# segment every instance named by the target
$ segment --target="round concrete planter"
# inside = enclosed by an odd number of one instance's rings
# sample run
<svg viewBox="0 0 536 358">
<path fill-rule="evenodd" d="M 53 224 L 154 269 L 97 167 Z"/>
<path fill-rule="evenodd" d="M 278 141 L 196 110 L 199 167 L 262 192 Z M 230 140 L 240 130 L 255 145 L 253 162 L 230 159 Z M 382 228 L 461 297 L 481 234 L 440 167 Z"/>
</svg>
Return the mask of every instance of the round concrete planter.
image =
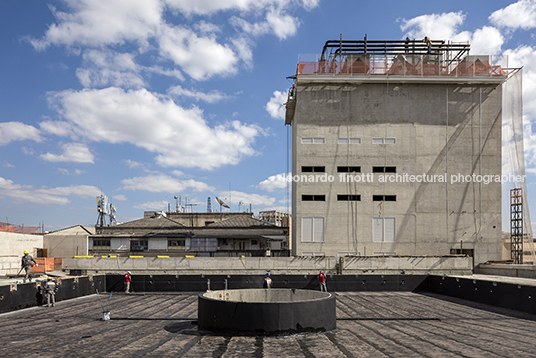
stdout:
<svg viewBox="0 0 536 358">
<path fill-rule="evenodd" d="M 209 291 L 198 296 L 198 324 L 200 329 L 229 332 L 239 332 L 257 334 L 272 334 L 315 331 L 324 331 L 336 329 L 336 300 L 333 294 L 326 292 L 292 289 L 242 289 L 237 290 Z"/>
</svg>

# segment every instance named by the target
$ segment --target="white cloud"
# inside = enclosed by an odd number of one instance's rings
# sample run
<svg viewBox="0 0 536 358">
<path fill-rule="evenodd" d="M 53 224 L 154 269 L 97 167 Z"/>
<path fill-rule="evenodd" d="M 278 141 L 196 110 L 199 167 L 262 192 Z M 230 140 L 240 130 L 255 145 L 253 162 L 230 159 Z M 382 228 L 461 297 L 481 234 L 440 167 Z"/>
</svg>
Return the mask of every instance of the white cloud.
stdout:
<svg viewBox="0 0 536 358">
<path fill-rule="evenodd" d="M 422 15 L 408 20 L 402 19 L 401 29 L 411 38 L 422 39 L 426 36 L 430 37 L 432 39 L 438 39 L 453 40 L 457 31 L 458 27 L 462 24 L 465 19 L 465 15 L 460 11 L 447 13 Z"/>
<path fill-rule="evenodd" d="M 84 170 L 76 169 L 72 171 L 67 170 L 69 169 L 62 168 L 58 168 L 58 170 L 61 174 L 66 175 L 70 175 L 68 176 L 75 175 L 80 175 L 86 172 Z"/>
<path fill-rule="evenodd" d="M 267 179 L 258 184 L 259 189 L 266 190 L 266 191 L 271 192 L 277 189 L 283 189 L 287 187 L 287 182 L 286 180 L 287 176 L 283 173 L 271 176 Z"/>
<path fill-rule="evenodd" d="M 126 41 L 138 41 L 143 47 L 147 46 L 147 40 L 157 32 L 158 27 L 161 23 L 163 7 L 161 1 L 131 0 L 64 0 L 72 12 L 61 12 L 51 7 L 53 13 L 58 22 L 50 25 L 43 38 L 29 40 L 36 49 L 42 50 L 51 45 L 60 45 L 73 46 L 80 45 L 98 47 L 104 45 L 111 45 L 122 44 Z"/>
<path fill-rule="evenodd" d="M 59 155 L 48 153 L 40 155 L 40 158 L 46 161 L 55 162 L 65 162 L 88 163 L 94 163 L 94 156 L 84 144 L 76 143 L 67 143 L 62 145 L 63 153 Z"/>
<path fill-rule="evenodd" d="M 120 53 L 109 50 L 88 50 L 83 53 L 83 68 L 76 69 L 76 74 L 81 84 L 85 87 L 97 87 L 114 86 L 130 88 L 139 88 L 144 86 L 145 82 L 140 73 L 142 68 L 136 63 L 134 55 L 129 53 Z"/>
<path fill-rule="evenodd" d="M 225 165 L 238 163 L 243 156 L 255 155 L 255 152 L 251 146 L 261 130 L 255 126 L 243 124 L 238 121 L 219 125 L 212 128 L 208 126 L 202 115 L 202 111 L 195 107 L 184 109 L 169 99 L 150 92 L 144 89 L 127 91 L 113 87 L 99 90 L 65 91 L 49 94 L 50 105 L 68 122 L 73 125 L 73 132 L 87 140 L 115 143 L 130 143 L 158 154 L 155 161 L 162 166 L 173 166 L 196 167 L 210 170 Z"/>
<path fill-rule="evenodd" d="M 521 28 L 527 30 L 536 27 L 536 1 L 532 0 L 522 0 L 496 11 L 490 15 L 489 20 L 498 27 Z"/>
<path fill-rule="evenodd" d="M 461 43 L 469 43 L 471 46 L 471 53 L 477 55 L 495 55 L 500 54 L 501 48 L 505 41 L 504 37 L 498 29 L 489 26 L 485 26 L 472 32 L 468 31 L 463 31 L 459 32 L 459 28 L 463 23 L 466 16 L 461 12 L 452 12 L 448 13 L 423 15 L 409 20 L 403 19 L 401 26 L 402 31 L 405 31 L 407 36 L 419 40 L 427 36 L 434 40 L 444 40 Z"/>
<path fill-rule="evenodd" d="M 143 177 L 137 177 L 130 179 L 121 180 L 123 185 L 122 189 L 127 190 L 142 190 L 152 192 L 163 192 L 174 193 L 184 191 L 187 189 L 191 189 L 195 191 L 212 191 L 215 189 L 208 184 L 191 179 L 187 180 L 181 180 L 162 174 L 156 174 Z"/>
<path fill-rule="evenodd" d="M 32 126 L 19 122 L 2 122 L 0 125 L 0 146 L 6 145 L 13 141 L 32 140 L 38 142 L 42 141 L 39 130 Z"/>
<path fill-rule="evenodd" d="M 0 197 L 9 197 L 13 202 L 22 203 L 26 203 L 28 202 L 42 204 L 55 204 L 64 205 L 70 202 L 67 196 L 77 196 L 85 198 L 100 195 L 101 190 L 93 186 L 83 185 L 73 185 L 69 187 L 43 188 L 35 189 L 31 186 L 25 186 L 18 184 L 14 184 L 13 181 L 0 177 Z"/>
<path fill-rule="evenodd" d="M 231 205 L 238 205 L 239 201 L 243 203 L 243 205 L 247 205 L 251 204 L 255 206 L 262 205 L 273 205 L 275 202 L 275 198 L 264 195 L 254 194 L 250 194 L 238 191 L 231 191 L 230 193 L 232 202 Z M 226 192 L 222 192 L 217 196 L 223 200 L 228 197 L 229 193 L 227 190 Z M 229 199 L 225 202 L 229 205 Z M 216 201 L 215 205 L 219 206 Z"/>
<path fill-rule="evenodd" d="M 285 104 L 287 100 L 287 96 L 285 92 L 273 91 L 273 96 L 266 105 L 265 108 L 272 118 L 279 119 L 285 119 L 285 110 L 286 112 Z"/>
<path fill-rule="evenodd" d="M 45 121 L 38 124 L 43 131 L 59 136 L 71 136 L 74 134 L 73 129 L 73 125 L 70 123 L 62 121 Z"/>
<path fill-rule="evenodd" d="M 147 210 L 156 210 L 167 211 L 168 205 L 169 203 L 165 201 L 155 201 L 151 202 L 148 202 L 140 204 L 134 206 L 132 207 L 136 209 Z"/>
<path fill-rule="evenodd" d="M 112 198 L 115 200 L 122 201 L 126 201 L 128 200 L 126 196 L 121 194 L 117 194 L 119 195 L 114 195 Z"/>
<path fill-rule="evenodd" d="M 208 103 L 215 103 L 230 98 L 230 96 L 224 94 L 217 90 L 215 91 L 211 91 L 207 93 L 200 92 L 193 89 L 186 89 L 180 86 L 171 86 L 167 91 L 168 95 L 171 95 L 179 97 L 183 96 L 191 98 L 197 101 L 202 100 Z"/>
<path fill-rule="evenodd" d="M 228 75 L 236 73 L 237 69 L 236 66 L 239 60 L 235 53 L 229 45 L 223 45 L 218 43 L 214 35 L 209 35 L 205 37 L 199 37 L 196 33 L 189 29 L 181 27 L 162 26 L 158 40 L 160 54 L 164 57 L 171 60 L 178 65 L 191 77 L 196 80 L 204 80 L 210 78 L 215 75 Z"/>
</svg>

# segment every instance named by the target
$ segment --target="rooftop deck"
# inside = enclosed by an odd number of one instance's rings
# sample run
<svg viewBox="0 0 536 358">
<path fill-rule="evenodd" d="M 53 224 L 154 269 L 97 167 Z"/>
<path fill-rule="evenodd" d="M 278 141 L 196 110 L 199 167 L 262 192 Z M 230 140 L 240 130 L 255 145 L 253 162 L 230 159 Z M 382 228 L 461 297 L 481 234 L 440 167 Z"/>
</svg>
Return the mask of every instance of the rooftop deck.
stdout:
<svg viewBox="0 0 536 358">
<path fill-rule="evenodd" d="M 536 353 L 536 316 L 492 307 L 438 295 L 403 292 L 341 292 L 337 294 L 337 329 L 330 332 L 271 337 L 262 335 L 257 337 L 213 334 L 199 331 L 195 322 L 197 318 L 197 294 L 118 294 L 111 299 L 111 321 L 101 321 L 101 308 L 96 295 L 60 302 L 53 308 L 36 307 L 0 315 L 0 357 L 21 357 L 37 355 L 44 357 L 136 357 L 147 356 L 170 357 L 397 357 L 533 357 Z"/>
</svg>

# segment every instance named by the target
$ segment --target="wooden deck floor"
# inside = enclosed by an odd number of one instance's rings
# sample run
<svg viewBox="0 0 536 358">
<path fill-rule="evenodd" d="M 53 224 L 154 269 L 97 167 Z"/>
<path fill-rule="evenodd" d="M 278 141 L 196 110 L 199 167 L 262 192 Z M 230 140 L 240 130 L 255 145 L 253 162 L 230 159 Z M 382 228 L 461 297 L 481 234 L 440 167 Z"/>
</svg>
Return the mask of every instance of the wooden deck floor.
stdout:
<svg viewBox="0 0 536 358">
<path fill-rule="evenodd" d="M 0 315 L 0 357 L 24 357 L 28 356 L 53 357 L 209 357 L 393 357 L 536 357 L 536 316 L 512 311 L 503 310 L 440 296 L 394 292 L 337 292 L 337 329 L 330 332 L 271 337 L 260 336 L 254 337 L 213 334 L 198 331 L 195 321 L 197 316 L 197 296 L 193 294 L 116 295 L 111 298 L 111 321 L 101 321 L 102 310 L 96 295 L 62 302 L 51 308 L 40 307 Z"/>
</svg>

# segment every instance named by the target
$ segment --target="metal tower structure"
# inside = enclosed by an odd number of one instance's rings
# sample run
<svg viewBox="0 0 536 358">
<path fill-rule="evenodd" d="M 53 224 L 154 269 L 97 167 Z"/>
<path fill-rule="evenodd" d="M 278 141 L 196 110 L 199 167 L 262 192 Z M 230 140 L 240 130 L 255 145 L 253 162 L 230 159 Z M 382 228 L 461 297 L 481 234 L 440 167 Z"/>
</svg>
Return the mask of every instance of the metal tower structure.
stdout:
<svg viewBox="0 0 536 358">
<path fill-rule="evenodd" d="M 511 254 L 511 258 L 514 264 L 523 264 L 523 202 L 522 189 L 520 188 L 510 189 L 510 232 Z"/>
</svg>

